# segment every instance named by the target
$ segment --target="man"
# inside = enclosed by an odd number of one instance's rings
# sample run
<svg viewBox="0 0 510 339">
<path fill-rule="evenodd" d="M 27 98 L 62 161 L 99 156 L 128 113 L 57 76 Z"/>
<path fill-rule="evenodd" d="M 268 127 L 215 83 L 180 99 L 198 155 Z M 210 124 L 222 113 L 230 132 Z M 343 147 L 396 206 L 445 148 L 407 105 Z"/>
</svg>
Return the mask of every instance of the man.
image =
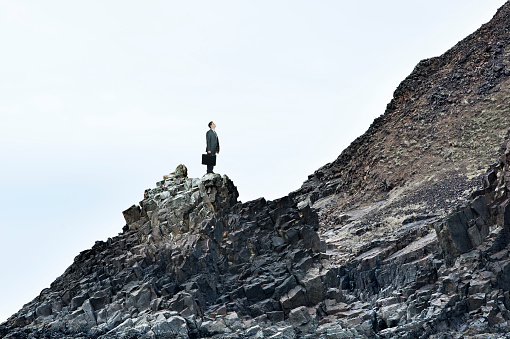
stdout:
<svg viewBox="0 0 510 339">
<path fill-rule="evenodd" d="M 215 130 L 216 125 L 212 120 L 208 125 L 210 129 L 206 134 L 206 144 L 207 142 L 206 151 L 207 153 L 213 155 L 219 154 L 220 149 L 219 144 L 219 140 Z M 207 165 L 207 173 L 214 173 L 213 170 L 214 165 Z"/>
</svg>

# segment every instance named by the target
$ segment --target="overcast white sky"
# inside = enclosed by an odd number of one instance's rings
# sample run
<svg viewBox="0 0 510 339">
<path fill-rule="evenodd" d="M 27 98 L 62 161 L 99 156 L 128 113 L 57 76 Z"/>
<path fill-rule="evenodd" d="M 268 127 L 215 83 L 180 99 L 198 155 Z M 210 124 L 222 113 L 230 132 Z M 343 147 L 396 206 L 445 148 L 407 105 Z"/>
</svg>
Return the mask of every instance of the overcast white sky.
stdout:
<svg viewBox="0 0 510 339">
<path fill-rule="evenodd" d="M 190 177 L 201 177 L 206 170 L 200 163 L 208 121 L 215 120 L 221 146 L 216 173 L 227 174 L 237 186 L 242 202 L 263 196 L 272 200 L 295 190 L 319 167 L 333 160 L 383 112 L 395 89 L 421 59 L 438 56 L 491 19 L 504 0 L 469 0 L 263 1 L 112 1 L 0 0 L 0 209 L 0 323 L 35 297 L 69 266 L 77 254 L 99 241 L 117 235 L 124 224 L 121 212 L 144 197 L 142 193 L 181 163 L 187 165 Z"/>
</svg>

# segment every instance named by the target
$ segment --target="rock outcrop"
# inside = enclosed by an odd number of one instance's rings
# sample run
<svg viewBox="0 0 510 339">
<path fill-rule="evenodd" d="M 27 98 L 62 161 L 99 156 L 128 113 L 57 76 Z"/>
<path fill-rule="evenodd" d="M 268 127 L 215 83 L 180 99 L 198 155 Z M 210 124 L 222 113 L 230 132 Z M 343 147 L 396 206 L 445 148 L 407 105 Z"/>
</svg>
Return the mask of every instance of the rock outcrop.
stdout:
<svg viewBox="0 0 510 339">
<path fill-rule="evenodd" d="M 298 210 L 294 201 L 288 197 L 269 202 L 261 199 L 242 204 L 237 202 L 238 191 L 227 176 L 209 174 L 200 179 L 173 177 L 158 183 L 155 189 L 146 190 L 142 201 L 123 212 L 126 222 L 123 233 L 104 242 L 99 242 L 90 250 L 80 253 L 71 267 L 38 297 L 9 319 L 5 326 L 19 330 L 9 331 L 5 338 L 15 338 L 28 333 L 36 336 L 51 335 L 71 338 L 80 335 L 108 338 L 115 337 L 182 338 L 232 334 L 240 335 L 246 332 L 264 333 L 258 322 L 277 323 L 290 318 L 294 323 L 307 324 L 312 322 L 308 307 L 316 307 L 328 292 L 322 282 L 333 274 L 321 266 L 321 250 L 324 246 L 316 232 L 318 226 L 316 215 L 308 208 Z M 285 328 L 272 327 L 269 331 L 295 333 L 293 327 Z"/>
<path fill-rule="evenodd" d="M 41 294 L 0 326 L 0 336 L 7 338 L 323 338 L 502 338 L 510 331 L 510 132 L 510 2 L 506 3 L 491 21 L 442 56 L 420 62 L 411 75 L 400 84 L 384 115 L 377 119 L 365 134 L 354 141 L 335 161 L 317 170 L 299 189 L 276 201 L 256 200 L 240 204 L 237 189 L 226 175 L 211 174 L 192 180 L 183 165 L 145 192 L 143 201 L 123 211 L 126 222 L 122 233 L 79 254 L 72 265 Z"/>
<path fill-rule="evenodd" d="M 417 216 L 403 221 L 403 227 L 390 237 L 382 238 L 354 251 L 348 261 L 333 242 L 321 240 L 318 214 L 307 204 L 298 205 L 292 195 L 273 201 L 257 200 L 242 204 L 237 202 L 238 192 L 232 181 L 225 175 L 209 174 L 199 179 L 175 176 L 157 183 L 157 188 L 146 190 L 142 201 L 123 212 L 126 222 L 124 232 L 81 253 L 60 278 L 0 327 L 0 333 L 6 338 L 52 337 L 57 338 L 91 337 L 99 338 L 395 338 L 433 337 L 447 329 L 459 338 L 472 334 L 510 332 L 510 209 L 508 195 L 510 188 L 510 139 L 501 147 L 501 156 L 484 175 L 483 188 L 473 192 L 470 200 L 444 217 L 434 214 Z M 340 218 L 348 225 L 370 211 L 362 210 Z"/>
<path fill-rule="evenodd" d="M 387 241 L 378 243 L 347 264 L 345 270 L 351 285 L 344 287 L 359 300 L 367 303 L 367 307 L 358 314 L 367 317 L 372 313 L 372 324 L 378 338 L 418 338 L 422 337 L 463 338 L 484 334 L 486 338 L 500 338 L 510 331 L 510 266 L 509 247 L 510 237 L 510 204 L 508 198 L 510 186 L 510 141 L 508 137 L 502 146 L 500 159 L 493 164 L 484 176 L 482 188 L 474 192 L 468 202 L 456 207 L 452 213 L 442 218 L 435 217 L 409 223 L 407 227 L 416 229 L 414 237 L 412 230 L 406 237 L 406 241 L 395 244 Z M 432 229 L 436 230 L 421 236 L 417 234 Z"/>
</svg>

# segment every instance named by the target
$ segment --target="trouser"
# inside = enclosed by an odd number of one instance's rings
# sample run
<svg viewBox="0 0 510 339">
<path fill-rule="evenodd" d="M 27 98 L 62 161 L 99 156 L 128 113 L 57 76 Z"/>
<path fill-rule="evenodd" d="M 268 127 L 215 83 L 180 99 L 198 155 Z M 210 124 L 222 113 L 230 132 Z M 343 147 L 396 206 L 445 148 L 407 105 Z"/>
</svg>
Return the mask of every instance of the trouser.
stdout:
<svg viewBox="0 0 510 339">
<path fill-rule="evenodd" d="M 213 173 L 213 171 L 214 165 L 207 165 L 207 173 Z M 211 155 L 215 155 L 215 153 L 211 153 Z"/>
</svg>

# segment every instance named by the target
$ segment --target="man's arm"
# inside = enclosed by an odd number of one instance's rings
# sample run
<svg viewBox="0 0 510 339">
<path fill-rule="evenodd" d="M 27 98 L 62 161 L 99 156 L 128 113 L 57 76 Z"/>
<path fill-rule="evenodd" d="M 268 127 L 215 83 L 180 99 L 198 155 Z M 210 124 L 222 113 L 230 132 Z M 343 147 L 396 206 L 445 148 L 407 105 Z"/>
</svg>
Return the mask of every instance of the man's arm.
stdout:
<svg viewBox="0 0 510 339">
<path fill-rule="evenodd" d="M 210 154 L 212 150 L 212 148 L 213 140 L 214 136 L 210 129 L 206 134 L 206 152 Z"/>
</svg>

